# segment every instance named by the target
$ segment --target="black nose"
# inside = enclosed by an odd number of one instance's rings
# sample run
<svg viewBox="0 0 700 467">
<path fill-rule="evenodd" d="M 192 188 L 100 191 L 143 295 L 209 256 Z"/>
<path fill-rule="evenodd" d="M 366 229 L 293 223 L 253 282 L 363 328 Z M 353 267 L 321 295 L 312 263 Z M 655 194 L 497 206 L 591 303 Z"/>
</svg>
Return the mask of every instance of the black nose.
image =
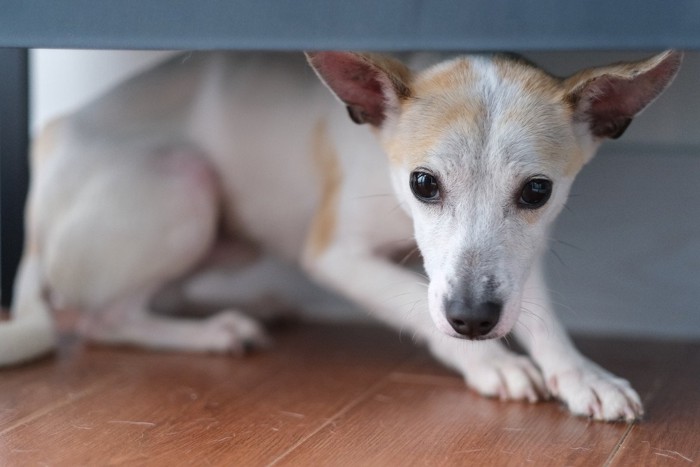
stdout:
<svg viewBox="0 0 700 467">
<path fill-rule="evenodd" d="M 460 300 L 452 300 L 447 302 L 446 307 L 446 316 L 448 321 L 455 331 L 462 335 L 472 339 L 485 336 L 495 327 L 499 320 L 502 308 L 502 303 L 494 301 L 488 301 L 472 305 L 471 303 Z"/>
</svg>

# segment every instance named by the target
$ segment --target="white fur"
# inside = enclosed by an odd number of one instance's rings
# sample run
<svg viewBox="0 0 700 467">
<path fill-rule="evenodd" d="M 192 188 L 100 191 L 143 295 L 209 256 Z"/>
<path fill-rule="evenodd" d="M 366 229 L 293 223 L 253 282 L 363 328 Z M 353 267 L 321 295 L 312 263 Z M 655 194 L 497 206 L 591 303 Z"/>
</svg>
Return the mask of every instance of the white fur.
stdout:
<svg viewBox="0 0 700 467">
<path fill-rule="evenodd" d="M 301 57 L 211 53 L 181 57 L 125 84 L 63 121 L 44 153 L 34 160 L 28 225 L 31 241 L 20 268 L 13 321 L 0 324 L 0 366 L 20 362 L 51 350 L 55 340 L 44 290 L 53 304 L 81 308 L 87 315 L 80 328 L 86 337 L 103 342 L 132 344 L 159 349 L 211 352 L 242 352 L 250 345 L 264 345 L 268 339 L 254 319 L 223 305 L 220 314 L 201 321 L 180 321 L 150 312 L 152 299 L 165 287 L 180 286 L 185 295 L 224 302 L 230 294 L 254 299 L 265 293 L 253 284 L 271 276 L 268 259 L 257 263 L 243 274 L 212 267 L 206 259 L 221 237 L 253 239 L 263 252 L 282 259 L 284 265 L 299 263 L 313 279 L 359 304 L 385 322 L 427 344 L 437 358 L 462 373 L 469 386 L 486 395 L 533 402 L 553 394 L 565 402 L 574 413 L 605 420 L 634 419 L 642 414 L 638 397 L 625 381 L 613 376 L 578 354 L 554 315 L 537 264 L 552 220 L 562 208 L 572 181 L 560 162 L 547 161 L 536 155 L 540 135 L 551 135 L 563 149 L 585 139 L 585 161 L 591 158 L 598 143 L 561 111 L 551 112 L 548 122 L 512 121 L 506 117 L 513 107 L 527 110 L 541 104 L 516 81 L 503 81 L 490 58 L 468 57 L 477 82 L 454 93 L 454 100 L 482 99 L 488 112 L 489 129 L 460 123 L 443 128 L 422 162 L 441 174 L 451 187 L 450 210 L 429 210 L 412 196 L 407 182 L 412 166 L 400 163 L 388 164 L 381 144 L 391 138 L 414 138 L 415 126 L 425 117 L 400 115 L 401 100 L 387 91 L 392 82 L 381 76 L 389 122 L 376 135 L 365 126 L 351 125 L 344 111 L 319 84 Z M 444 301 L 462 281 L 479 288 L 495 276 L 497 292 L 506 298 L 503 316 L 488 338 L 502 337 L 513 328 L 532 358 L 513 354 L 495 339 L 476 342 L 461 340 L 445 318 Z M 331 236 L 320 252 L 310 253 L 307 244 L 309 226 L 323 195 L 310 154 L 319 122 L 323 122 L 342 179 L 335 202 Z M 544 173 L 555 179 L 555 191 L 540 219 L 530 225 L 503 211 L 522 176 Z M 390 261 L 383 253 L 412 242 L 414 236 L 422 251 L 429 280 Z M 456 67 L 457 60 L 439 64 L 423 75 L 427 79 Z M 303 303 L 295 287 L 279 287 L 281 294 Z M 537 312 L 521 313 L 522 303 L 537 302 Z M 227 281 L 239 279 L 239 288 L 221 292 Z"/>
</svg>

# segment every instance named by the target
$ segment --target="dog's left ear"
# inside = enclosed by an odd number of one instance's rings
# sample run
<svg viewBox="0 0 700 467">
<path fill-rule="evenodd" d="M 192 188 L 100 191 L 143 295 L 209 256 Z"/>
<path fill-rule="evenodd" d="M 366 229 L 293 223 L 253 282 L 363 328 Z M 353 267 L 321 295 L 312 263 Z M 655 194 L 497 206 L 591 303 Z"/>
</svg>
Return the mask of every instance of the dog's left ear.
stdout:
<svg viewBox="0 0 700 467">
<path fill-rule="evenodd" d="M 379 128 L 387 117 L 399 111 L 401 100 L 408 98 L 411 94 L 409 86 L 410 72 L 402 63 L 392 58 L 374 54 L 365 54 L 349 52 L 324 51 L 306 53 L 307 59 L 320 78 L 347 107 L 351 119 L 357 124 L 368 123 Z"/>
<path fill-rule="evenodd" d="M 678 51 L 670 50 L 643 61 L 619 64 L 582 71 L 565 80 L 564 85 L 567 90 L 566 99 L 574 107 L 574 117 L 576 121 L 587 123 L 591 134 L 597 138 L 617 138 L 621 136 L 634 117 L 638 114 L 667 88 L 679 70 L 683 54 Z"/>
</svg>

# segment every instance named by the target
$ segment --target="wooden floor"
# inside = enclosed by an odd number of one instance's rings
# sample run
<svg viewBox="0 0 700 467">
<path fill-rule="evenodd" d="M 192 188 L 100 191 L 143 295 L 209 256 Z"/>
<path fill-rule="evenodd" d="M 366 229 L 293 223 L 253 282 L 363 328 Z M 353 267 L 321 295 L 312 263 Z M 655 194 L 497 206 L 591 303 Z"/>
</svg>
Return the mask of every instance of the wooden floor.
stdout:
<svg viewBox="0 0 700 467">
<path fill-rule="evenodd" d="M 277 334 L 277 348 L 244 359 L 148 353 L 134 350 L 84 346 L 68 334 L 57 357 L 0 373 L 0 465 L 200 465 L 358 465 L 395 466 L 420 465 L 580 465 L 585 466 L 700 465 L 700 344 L 647 342 L 579 339 L 580 348 L 604 366 L 630 379 L 646 401 L 647 419 L 638 425 L 598 423 L 570 416 L 555 403 L 505 403 L 484 399 L 466 390 L 460 378 L 443 369 L 406 338 L 380 328 L 312 325 L 302 324 Z"/>
</svg>

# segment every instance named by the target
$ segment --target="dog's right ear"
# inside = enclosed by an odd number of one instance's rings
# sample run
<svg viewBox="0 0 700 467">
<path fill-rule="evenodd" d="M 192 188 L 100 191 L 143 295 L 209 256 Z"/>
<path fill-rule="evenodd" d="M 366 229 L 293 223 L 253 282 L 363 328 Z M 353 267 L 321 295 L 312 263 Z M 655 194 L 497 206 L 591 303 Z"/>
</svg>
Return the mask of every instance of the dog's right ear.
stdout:
<svg viewBox="0 0 700 467">
<path fill-rule="evenodd" d="M 357 124 L 368 123 L 379 128 L 388 116 L 399 113 L 401 101 L 411 96 L 409 85 L 411 73 L 403 64 L 391 58 L 373 54 L 366 54 L 349 52 L 322 51 L 320 52 L 306 52 L 307 59 L 320 78 L 347 107 L 351 119 Z"/>
<path fill-rule="evenodd" d="M 676 75 L 680 67 L 683 55 L 680 51 L 670 50 L 643 61 L 618 64 L 581 71 L 564 81 L 567 92 L 566 100 L 573 107 L 575 120 L 587 123 L 591 134 L 598 139 L 620 137 L 634 117 L 638 114 L 668 87 Z"/>
</svg>

